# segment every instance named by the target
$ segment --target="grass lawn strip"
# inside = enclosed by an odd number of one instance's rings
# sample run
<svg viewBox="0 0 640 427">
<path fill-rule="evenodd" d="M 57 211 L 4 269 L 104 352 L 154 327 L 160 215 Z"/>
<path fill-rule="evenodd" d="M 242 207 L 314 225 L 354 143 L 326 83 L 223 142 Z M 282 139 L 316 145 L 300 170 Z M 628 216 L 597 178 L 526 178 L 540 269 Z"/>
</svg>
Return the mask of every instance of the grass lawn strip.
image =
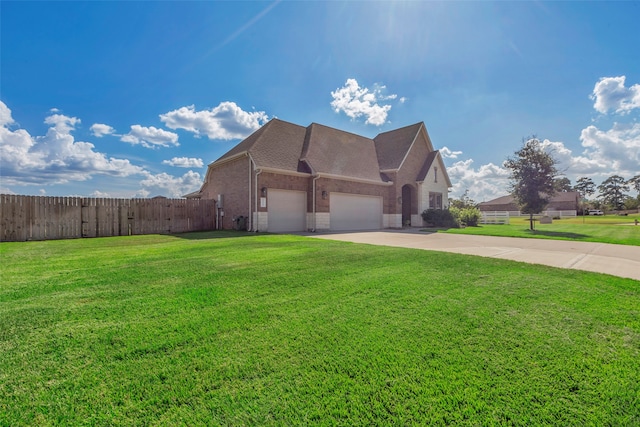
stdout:
<svg viewBox="0 0 640 427">
<path fill-rule="evenodd" d="M 480 225 L 476 227 L 469 227 L 458 229 L 441 230 L 449 233 L 482 235 L 506 237 L 515 237 L 581 241 L 640 246 L 640 225 L 634 225 L 634 219 L 640 220 L 640 214 L 624 216 L 611 215 L 594 217 L 584 217 L 554 219 L 552 224 L 540 224 L 536 222 L 534 231 L 529 230 L 529 222 L 527 217 L 516 217 L 510 218 L 510 224 L 502 225 Z"/>
<path fill-rule="evenodd" d="M 151 236 L 1 244 L 0 334 L 0 425 L 52 425 L 61 424 L 130 425 L 169 424 L 266 425 L 477 424 L 632 425 L 640 422 L 640 289 L 637 281 L 596 274 L 461 255 L 282 236 L 202 233 L 180 236 Z"/>
</svg>

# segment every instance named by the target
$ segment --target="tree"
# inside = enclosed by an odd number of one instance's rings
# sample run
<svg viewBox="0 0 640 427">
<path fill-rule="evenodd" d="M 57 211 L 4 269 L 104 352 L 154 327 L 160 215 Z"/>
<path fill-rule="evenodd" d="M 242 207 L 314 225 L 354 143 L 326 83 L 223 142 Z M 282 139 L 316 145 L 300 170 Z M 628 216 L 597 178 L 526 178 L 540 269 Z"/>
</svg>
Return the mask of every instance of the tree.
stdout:
<svg viewBox="0 0 640 427">
<path fill-rule="evenodd" d="M 468 196 L 469 190 L 467 189 L 462 196 L 458 199 L 450 199 L 450 207 L 454 207 L 459 209 L 474 208 L 477 206 L 477 203 Z"/>
<path fill-rule="evenodd" d="M 594 183 L 592 179 L 588 177 L 582 177 L 577 180 L 575 187 L 574 185 L 574 190 L 580 193 L 582 197 L 586 199 L 588 195 L 589 196 L 595 193 L 596 188 Z"/>
<path fill-rule="evenodd" d="M 566 177 L 561 177 L 563 178 L 558 178 L 554 179 L 554 183 L 555 191 L 558 192 L 568 192 L 572 191 L 571 181 Z"/>
<path fill-rule="evenodd" d="M 510 170 L 510 185 L 511 193 L 522 212 L 530 215 L 530 229 L 534 230 L 533 214 L 540 213 L 548 204 L 550 199 L 555 193 L 554 180 L 558 172 L 555 159 L 542 148 L 540 140 L 533 136 L 527 140 L 523 140 L 523 147 L 514 153 L 514 157 L 508 158 L 503 165 Z"/>
<path fill-rule="evenodd" d="M 638 196 L 639 201 L 640 199 L 640 175 L 637 175 L 627 181 L 626 184 L 631 186 L 635 191 L 639 193 Z"/>
<path fill-rule="evenodd" d="M 577 184 L 573 187 L 574 191 L 579 192 L 582 198 L 581 203 L 580 203 L 583 214 L 584 215 L 586 208 L 585 204 L 587 197 L 592 195 L 596 192 L 596 187 L 592 179 L 588 177 L 582 177 L 577 180 Z"/>
<path fill-rule="evenodd" d="M 621 210 L 625 194 L 625 193 L 629 191 L 629 187 L 624 178 L 618 175 L 615 175 L 608 178 L 604 181 L 598 187 L 600 194 L 599 198 L 603 201 L 604 204 L 612 206 L 615 210 Z"/>
</svg>

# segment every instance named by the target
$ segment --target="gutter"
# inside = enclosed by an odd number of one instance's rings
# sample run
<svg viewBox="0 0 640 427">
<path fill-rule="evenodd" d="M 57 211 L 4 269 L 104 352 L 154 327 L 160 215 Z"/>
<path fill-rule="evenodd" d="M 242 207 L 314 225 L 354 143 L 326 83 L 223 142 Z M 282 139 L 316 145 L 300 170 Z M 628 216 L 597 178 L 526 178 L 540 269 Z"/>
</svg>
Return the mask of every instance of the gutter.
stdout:
<svg viewBox="0 0 640 427">
<path fill-rule="evenodd" d="M 249 153 L 249 156 L 254 167 L 255 173 L 254 191 L 255 209 L 255 225 L 252 220 L 251 225 L 251 231 L 258 232 L 257 226 L 258 222 L 258 177 L 261 172 L 262 174 L 262 169 L 256 169 L 256 165 L 253 159 Z M 253 212 L 251 212 L 251 216 L 253 220 Z M 249 182 L 249 186 L 251 186 L 251 182 Z"/>
<path fill-rule="evenodd" d="M 313 207 L 312 205 L 313 225 L 312 232 L 316 232 L 316 180 L 320 178 L 320 177 L 321 176 L 317 175 L 313 178 L 312 189 L 312 201 Z"/>
<path fill-rule="evenodd" d="M 252 164 L 255 170 L 255 163 L 252 158 L 251 154 L 247 152 L 250 161 L 248 166 L 248 200 L 249 220 L 248 218 L 249 224 L 246 231 L 251 231 L 253 227 L 253 216 L 251 211 L 252 195 L 252 188 L 251 184 L 252 172 Z"/>
</svg>

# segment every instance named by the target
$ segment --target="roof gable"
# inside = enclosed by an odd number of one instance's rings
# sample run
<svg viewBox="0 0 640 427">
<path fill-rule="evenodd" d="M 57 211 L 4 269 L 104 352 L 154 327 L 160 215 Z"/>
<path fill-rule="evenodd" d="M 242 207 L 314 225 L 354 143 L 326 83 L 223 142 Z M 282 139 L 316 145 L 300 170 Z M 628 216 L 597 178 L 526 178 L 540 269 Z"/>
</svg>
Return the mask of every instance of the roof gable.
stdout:
<svg viewBox="0 0 640 427">
<path fill-rule="evenodd" d="M 409 126 L 379 134 L 374 139 L 376 151 L 378 158 L 380 170 L 396 170 L 400 168 L 410 150 L 420 131 L 424 127 L 424 123 L 420 122 Z M 429 150 L 432 151 L 432 146 Z"/>
<path fill-rule="evenodd" d="M 444 177 L 448 187 L 453 187 L 441 157 L 439 150 L 437 150 L 429 153 L 426 158 L 424 163 L 420 170 L 416 179 L 417 182 L 423 182 L 434 163 L 438 164 L 440 168 L 440 171 Z"/>
<path fill-rule="evenodd" d="M 280 169 L 290 171 L 297 171 L 299 166 L 299 162 L 305 135 L 305 128 L 294 124 L 277 119 L 273 119 L 230 150 L 213 163 L 217 163 L 229 159 L 241 153 L 248 152 L 254 161 L 257 167 Z"/>
<path fill-rule="evenodd" d="M 451 186 L 450 181 L 438 152 L 434 150 L 423 122 L 382 133 L 372 139 L 315 123 L 304 127 L 277 119 L 273 119 L 243 140 L 209 166 L 213 167 L 241 156 L 250 156 L 257 169 L 265 168 L 313 175 L 322 174 L 349 179 L 362 180 L 382 183 L 391 181 L 384 171 L 396 171 L 401 168 L 417 141 L 425 141 L 428 155 L 422 169 L 418 174 L 418 181 L 422 180 L 434 162 L 439 162 L 447 183 Z"/>
<path fill-rule="evenodd" d="M 318 124 L 314 123 L 307 128 L 301 160 L 305 161 L 315 173 L 320 173 L 382 182 L 374 143 L 371 139 Z"/>
</svg>

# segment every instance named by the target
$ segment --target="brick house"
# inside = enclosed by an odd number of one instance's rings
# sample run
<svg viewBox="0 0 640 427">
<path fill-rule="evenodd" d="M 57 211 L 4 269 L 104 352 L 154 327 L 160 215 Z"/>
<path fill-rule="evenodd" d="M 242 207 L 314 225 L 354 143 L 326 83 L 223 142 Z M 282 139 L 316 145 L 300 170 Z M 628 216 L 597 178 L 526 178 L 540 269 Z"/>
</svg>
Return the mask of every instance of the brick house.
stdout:
<svg viewBox="0 0 640 427">
<path fill-rule="evenodd" d="M 558 192 L 551 198 L 546 208 L 547 211 L 578 211 L 579 208 L 580 196 L 579 192 Z M 479 203 L 478 207 L 480 211 L 519 211 L 519 207 L 517 205 L 513 196 L 507 195 L 488 201 Z"/>
<path fill-rule="evenodd" d="M 314 123 L 305 127 L 277 119 L 273 119 L 208 166 L 202 189 L 186 197 L 218 200 L 218 228 L 229 229 L 243 221 L 248 230 L 276 232 L 315 230 L 351 230 L 399 228 L 405 225 L 422 226 L 420 213 L 427 208 L 444 208 L 448 206 L 448 190 L 452 186 L 441 156 L 434 148 L 423 122 L 377 135 L 372 139 Z"/>
</svg>

